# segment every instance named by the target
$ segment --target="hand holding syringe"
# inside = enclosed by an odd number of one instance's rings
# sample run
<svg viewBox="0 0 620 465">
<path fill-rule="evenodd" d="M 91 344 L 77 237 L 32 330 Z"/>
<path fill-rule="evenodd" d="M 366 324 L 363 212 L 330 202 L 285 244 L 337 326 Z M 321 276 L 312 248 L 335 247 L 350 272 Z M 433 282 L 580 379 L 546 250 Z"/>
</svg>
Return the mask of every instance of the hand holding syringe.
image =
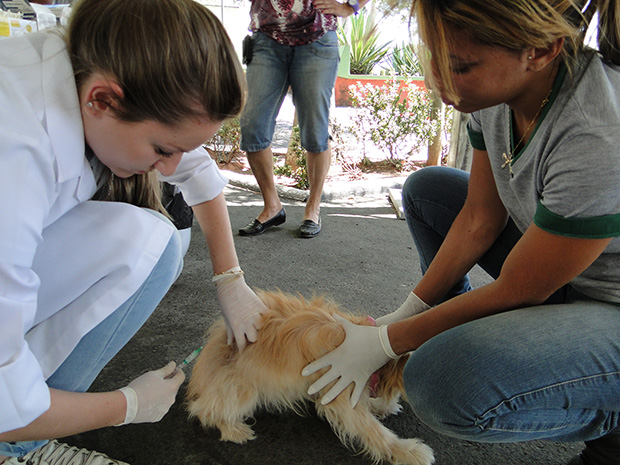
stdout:
<svg viewBox="0 0 620 465">
<path fill-rule="evenodd" d="M 120 425 L 131 423 L 158 422 L 166 414 L 174 401 L 179 388 L 185 378 L 184 374 L 177 375 L 196 358 L 202 349 L 201 347 L 193 352 L 174 368 L 173 361 L 159 370 L 148 372 L 133 381 L 127 386 L 120 389 L 126 399 L 127 406 L 125 419 Z"/>
<path fill-rule="evenodd" d="M 196 349 L 181 362 L 176 366 L 176 368 L 172 374 L 168 376 L 168 378 L 172 377 L 179 371 L 183 371 L 185 368 L 187 366 L 195 359 L 203 348 L 204 347 L 199 347 L 201 348 Z"/>
</svg>

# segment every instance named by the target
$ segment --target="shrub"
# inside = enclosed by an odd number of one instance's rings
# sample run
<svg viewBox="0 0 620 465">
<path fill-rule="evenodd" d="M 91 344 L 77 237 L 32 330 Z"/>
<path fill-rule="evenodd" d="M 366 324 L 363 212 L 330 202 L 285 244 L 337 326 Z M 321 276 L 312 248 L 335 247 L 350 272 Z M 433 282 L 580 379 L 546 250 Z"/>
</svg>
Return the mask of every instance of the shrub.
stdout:
<svg viewBox="0 0 620 465">
<path fill-rule="evenodd" d="M 228 164 L 241 152 L 240 145 L 241 136 L 239 118 L 232 118 L 224 122 L 221 127 L 211 140 L 206 143 L 205 147 L 211 152 L 218 164 Z"/>
<path fill-rule="evenodd" d="M 393 77 L 387 84 L 379 86 L 358 83 L 349 87 L 351 93 L 353 105 L 360 108 L 356 123 L 349 128 L 362 144 L 369 140 L 380 149 L 389 152 L 389 160 L 396 160 L 410 155 L 429 143 L 440 129 L 441 122 L 431 118 L 432 104 L 428 91 L 407 80 L 398 80 Z"/>
<path fill-rule="evenodd" d="M 298 125 L 295 125 L 292 130 L 291 139 L 289 146 L 289 150 L 293 151 L 294 162 L 297 166 L 294 168 L 287 164 L 280 166 L 274 166 L 274 174 L 289 177 L 296 181 L 295 187 L 302 189 L 308 189 L 309 185 L 306 161 L 306 152 L 301 145 L 300 138 L 300 130 Z"/>
</svg>

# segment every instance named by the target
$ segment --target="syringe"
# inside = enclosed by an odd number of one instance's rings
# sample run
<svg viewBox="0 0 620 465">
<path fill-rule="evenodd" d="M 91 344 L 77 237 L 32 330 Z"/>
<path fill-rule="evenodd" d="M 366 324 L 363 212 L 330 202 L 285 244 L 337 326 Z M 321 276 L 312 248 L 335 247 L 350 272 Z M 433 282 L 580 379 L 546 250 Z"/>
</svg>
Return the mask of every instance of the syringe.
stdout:
<svg viewBox="0 0 620 465">
<path fill-rule="evenodd" d="M 195 359 L 203 348 L 204 347 L 199 347 L 201 348 L 196 349 L 181 362 L 178 364 L 173 372 L 164 379 L 168 379 L 174 377 L 177 372 L 179 371 L 183 371 L 185 367 Z"/>
<path fill-rule="evenodd" d="M 177 365 L 177 370 L 182 370 L 197 357 L 200 352 L 203 348 L 204 347 L 199 347 L 201 348 L 196 349 L 181 362 Z"/>
</svg>

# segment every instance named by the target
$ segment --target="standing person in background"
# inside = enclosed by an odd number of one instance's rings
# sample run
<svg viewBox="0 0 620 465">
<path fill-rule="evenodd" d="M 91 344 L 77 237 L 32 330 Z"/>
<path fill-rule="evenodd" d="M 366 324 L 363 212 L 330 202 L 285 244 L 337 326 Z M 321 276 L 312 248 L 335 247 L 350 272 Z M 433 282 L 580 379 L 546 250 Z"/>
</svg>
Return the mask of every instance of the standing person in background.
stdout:
<svg viewBox="0 0 620 465">
<path fill-rule="evenodd" d="M 331 164 L 331 153 L 328 130 L 330 100 L 332 95 L 339 62 L 339 52 L 337 34 L 337 17 L 347 17 L 356 13 L 368 0 L 348 0 L 347 4 L 333 0 L 252 0 L 250 14 L 251 18 L 250 29 L 253 33 L 250 39 L 244 42 L 244 61 L 247 65 L 248 101 L 240 120 L 241 132 L 241 149 L 247 152 L 248 161 L 261 190 L 264 206 L 260 214 L 238 233 L 244 236 L 254 236 L 285 222 L 286 214 L 275 187 L 271 144 L 277 116 L 285 96 L 290 86 L 298 117 L 302 147 L 308 152 L 306 162 L 309 185 L 309 193 L 299 234 L 303 238 L 313 238 L 321 231 L 320 204 L 324 183 Z"/>
<path fill-rule="evenodd" d="M 471 115 L 468 128 L 474 151 L 471 174 L 447 167 L 430 167 L 411 174 L 402 191 L 407 222 L 417 248 L 424 275 L 399 310 L 377 319 L 377 327 L 364 327 L 343 323 L 347 337 L 341 346 L 304 369 L 305 375 L 331 367 L 309 390 L 314 394 L 337 380 L 322 399 L 327 403 L 353 382 L 353 404 L 370 376 L 390 358 L 412 351 L 403 374 L 407 398 L 418 418 L 437 432 L 464 440 L 493 443 L 537 440 L 586 441 L 582 453 L 570 461 L 570 465 L 620 465 L 620 143 L 620 1 L 611 0 L 413 0 L 412 12 L 432 63 L 427 73 L 445 103 Z M 477 263 L 495 279 L 491 283 L 472 290 L 466 273 Z M 594 13 L 598 13 L 598 51 L 585 47 L 584 37 Z"/>
<path fill-rule="evenodd" d="M 193 0 L 81 0 L 75 5 L 66 35 L 54 30 L 0 40 L 0 170 L 3 174 L 0 237 L 0 463 L 48 465 L 75 463 L 90 465 L 121 463 L 99 454 L 49 440 L 108 426 L 160 421 L 172 404 L 185 375 L 172 362 L 159 370 L 147 372 L 119 390 L 108 392 L 86 392 L 103 367 L 117 354 L 146 321 L 181 272 L 183 259 L 179 234 L 163 213 L 159 178 L 179 187 L 196 215 L 208 245 L 219 300 L 231 340 L 242 350 L 247 341 L 255 341 L 259 315 L 265 306 L 244 281 L 237 258 L 223 190 L 226 181 L 202 144 L 216 133 L 224 119 L 238 114 L 243 106 L 245 82 L 235 51 L 221 23 L 208 9 Z"/>
</svg>

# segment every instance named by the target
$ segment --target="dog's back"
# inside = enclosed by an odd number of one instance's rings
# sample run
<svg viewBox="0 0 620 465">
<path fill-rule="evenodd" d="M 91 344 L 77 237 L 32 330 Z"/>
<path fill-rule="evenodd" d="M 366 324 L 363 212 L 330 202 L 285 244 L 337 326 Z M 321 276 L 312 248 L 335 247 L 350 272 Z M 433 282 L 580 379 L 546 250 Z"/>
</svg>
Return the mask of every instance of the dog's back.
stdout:
<svg viewBox="0 0 620 465">
<path fill-rule="evenodd" d="M 261 396 L 266 403 L 265 407 L 295 407 L 305 396 L 310 380 L 300 376 L 303 367 L 341 344 L 345 336 L 342 326 L 331 315 L 338 314 L 362 325 L 366 321 L 364 317 L 356 317 L 342 311 L 330 300 L 320 297 L 314 297 L 310 300 L 278 292 L 259 292 L 258 294 L 269 310 L 263 314 L 257 341 L 247 345 L 240 355 L 236 344 L 228 345 L 226 327 L 223 319 L 218 320 L 208 331 L 206 344 L 196 362 L 188 387 L 189 413 L 196 416 L 195 407 L 207 397 L 206 393 L 215 390 L 218 382 L 224 383 L 217 395 L 229 395 L 236 389 L 247 391 L 247 396 L 256 391 L 275 393 L 286 392 L 277 402 L 269 401 L 268 397 Z"/>
</svg>

